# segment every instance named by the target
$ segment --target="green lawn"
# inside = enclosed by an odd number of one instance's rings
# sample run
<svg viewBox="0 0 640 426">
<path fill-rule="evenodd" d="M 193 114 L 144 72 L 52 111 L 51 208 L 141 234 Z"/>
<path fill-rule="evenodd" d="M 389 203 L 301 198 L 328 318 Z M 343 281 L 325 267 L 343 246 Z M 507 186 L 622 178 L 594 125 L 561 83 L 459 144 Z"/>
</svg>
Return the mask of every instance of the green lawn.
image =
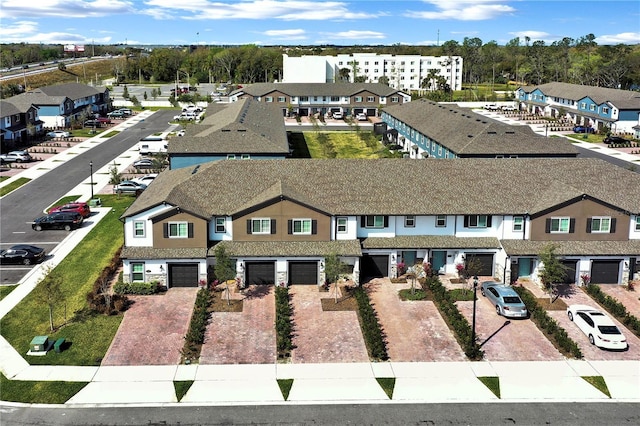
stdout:
<svg viewBox="0 0 640 426">
<path fill-rule="evenodd" d="M 314 158 L 318 159 L 337 158 L 366 158 L 370 159 L 398 157 L 400 155 L 391 152 L 383 146 L 372 132 L 368 131 L 361 131 L 356 127 L 354 132 L 328 132 L 324 131 L 312 132 L 304 132 L 300 137 L 297 133 L 292 139 L 294 151 L 294 157 L 299 158 Z"/>
<path fill-rule="evenodd" d="M 123 240 L 123 227 L 119 218 L 124 211 L 133 201 L 135 197 L 106 195 L 101 197 L 104 207 L 114 208 L 63 261 L 54 269 L 63 277 L 62 289 L 65 299 L 54 312 L 54 321 L 55 331 L 50 331 L 48 311 L 48 307 L 36 299 L 34 290 L 0 321 L 0 330 L 9 343 L 32 364 L 61 365 L 99 365 L 115 334 L 122 318 L 120 315 L 108 316 L 90 314 L 86 308 L 86 295 L 91 290 L 96 279 L 121 245 Z M 44 357 L 31 357 L 24 355 L 28 351 L 31 339 L 37 335 L 49 335 L 51 340 L 64 336 L 70 344 L 66 350 L 59 354 L 52 351 Z"/>
</svg>

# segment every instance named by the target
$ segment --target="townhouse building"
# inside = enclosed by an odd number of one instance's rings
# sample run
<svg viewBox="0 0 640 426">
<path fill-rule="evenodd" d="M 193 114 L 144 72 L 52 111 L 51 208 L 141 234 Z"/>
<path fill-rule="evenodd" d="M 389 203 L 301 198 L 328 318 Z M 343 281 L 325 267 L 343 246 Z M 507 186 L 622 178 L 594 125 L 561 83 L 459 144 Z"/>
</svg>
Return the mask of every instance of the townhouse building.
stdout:
<svg viewBox="0 0 640 426">
<path fill-rule="evenodd" d="M 0 99 L 0 141 L 3 152 L 22 145 L 26 145 L 30 139 L 43 131 L 43 124 L 38 115 L 38 109 L 33 105 L 14 104 Z"/>
<path fill-rule="evenodd" d="M 302 116 L 320 115 L 325 116 L 331 113 L 340 112 L 345 116 L 363 113 L 369 116 L 377 116 L 382 108 L 392 105 L 397 105 L 411 102 L 411 96 L 403 91 L 378 83 L 256 83 L 239 89 L 230 94 L 230 100 L 235 101 L 242 98 L 250 97 L 257 101 L 275 105 L 279 108 L 283 116 L 297 115 Z"/>
<path fill-rule="evenodd" d="M 285 159 L 289 154 L 290 150 L 285 125 L 279 110 L 272 104 L 257 102 L 253 98 L 247 97 L 232 103 L 221 105 L 213 103 L 209 105 L 206 111 L 207 116 L 199 123 L 189 126 L 184 136 L 169 141 L 167 152 L 171 169 L 193 166 L 211 161 L 226 159 L 231 160 L 264 159 Z"/>
<path fill-rule="evenodd" d="M 567 281 L 578 282 L 581 274 L 590 273 L 593 282 L 622 284 L 637 275 L 640 252 L 640 175 L 596 159 L 555 158 L 411 160 L 405 159 L 340 159 L 324 160 L 300 159 L 248 161 L 218 161 L 162 172 L 122 216 L 125 237 L 122 255 L 125 281 L 158 281 L 168 286 L 196 286 L 200 280 L 211 280 L 217 245 L 223 245 L 235 263 L 237 278 L 242 284 L 323 284 L 326 257 L 336 253 L 348 267 L 345 273 L 358 284 L 379 276 L 397 276 L 399 262 L 409 265 L 426 261 L 444 273 L 456 273 L 456 265 L 476 258 L 481 266 L 480 275 L 511 281 L 524 276 L 536 281 L 541 265 L 537 255 L 544 246 L 553 243 L 568 266 Z"/>
<path fill-rule="evenodd" d="M 385 126 L 384 133 L 384 142 L 398 145 L 411 158 L 523 158 L 546 157 L 577 157 L 577 149 L 568 141 L 561 138 L 549 138 L 536 134 L 528 125 L 514 126 L 478 114 L 467 108 L 462 108 L 452 104 L 443 104 L 423 99 L 406 104 L 387 107 L 381 112 L 381 119 Z"/>
<path fill-rule="evenodd" d="M 441 81 L 453 90 L 461 90 L 462 82 L 463 58 L 459 56 L 437 56 L 403 55 L 368 53 L 352 53 L 333 56 L 307 56 L 293 57 L 283 54 L 283 83 L 325 83 L 346 81 L 355 82 L 361 79 L 369 83 L 377 83 L 383 81 L 393 88 L 407 92 L 425 90 L 437 90 Z"/>
<path fill-rule="evenodd" d="M 527 86 L 518 88 L 515 93 L 516 99 L 520 104 L 520 109 L 542 116 L 561 118 L 567 118 L 576 124 L 591 127 L 601 132 L 626 133 L 640 137 L 640 92 L 557 82 L 552 82 L 536 86 Z"/>
<path fill-rule="evenodd" d="M 38 110 L 38 114 L 43 123 L 43 128 L 68 128 L 74 119 L 86 118 L 90 114 L 106 115 L 111 107 L 111 101 L 108 88 L 98 89 L 87 85 L 76 83 L 69 83 L 58 85 L 42 87 L 25 92 L 5 100 L 24 110 L 29 105 L 35 106 Z"/>
</svg>

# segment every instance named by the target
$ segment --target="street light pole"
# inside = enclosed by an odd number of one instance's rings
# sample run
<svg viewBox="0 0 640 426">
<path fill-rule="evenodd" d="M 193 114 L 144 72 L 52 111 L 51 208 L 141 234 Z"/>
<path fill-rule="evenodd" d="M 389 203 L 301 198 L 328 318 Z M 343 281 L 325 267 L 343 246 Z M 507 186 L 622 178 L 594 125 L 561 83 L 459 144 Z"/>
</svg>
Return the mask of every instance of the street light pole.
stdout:
<svg viewBox="0 0 640 426">
<path fill-rule="evenodd" d="M 90 176 L 91 194 L 91 199 L 95 198 L 94 197 L 93 178 L 93 164 L 91 160 L 89 164 L 90 166 Z"/>
<path fill-rule="evenodd" d="M 477 291 L 478 279 L 477 275 L 473 277 L 473 304 L 472 323 L 472 327 L 471 344 L 475 346 L 476 340 L 476 297 Z"/>
</svg>

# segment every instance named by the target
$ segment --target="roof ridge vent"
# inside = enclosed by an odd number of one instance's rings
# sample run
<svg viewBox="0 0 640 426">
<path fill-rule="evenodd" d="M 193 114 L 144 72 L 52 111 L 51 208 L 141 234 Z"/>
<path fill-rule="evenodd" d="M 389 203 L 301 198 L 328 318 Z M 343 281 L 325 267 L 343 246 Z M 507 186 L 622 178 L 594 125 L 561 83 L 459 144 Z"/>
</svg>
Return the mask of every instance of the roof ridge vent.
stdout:
<svg viewBox="0 0 640 426">
<path fill-rule="evenodd" d="M 197 173 L 198 169 L 199 171 L 200 166 L 199 164 L 195 166 L 191 173 L 192 175 L 196 173 Z"/>
</svg>

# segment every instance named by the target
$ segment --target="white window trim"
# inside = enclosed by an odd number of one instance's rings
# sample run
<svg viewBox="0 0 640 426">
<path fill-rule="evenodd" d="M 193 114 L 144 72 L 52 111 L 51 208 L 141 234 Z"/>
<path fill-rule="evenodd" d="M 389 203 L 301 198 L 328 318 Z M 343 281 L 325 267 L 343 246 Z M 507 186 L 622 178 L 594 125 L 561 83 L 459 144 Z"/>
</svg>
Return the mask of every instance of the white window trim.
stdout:
<svg viewBox="0 0 640 426">
<path fill-rule="evenodd" d="M 550 233 L 569 233 L 570 229 L 570 217 L 552 217 L 551 220 Z M 558 220 L 558 230 L 555 231 L 552 229 L 554 220 Z M 567 222 L 566 231 L 561 230 L 562 221 L 563 221 L 566 220 Z"/>
<path fill-rule="evenodd" d="M 270 227 L 271 223 L 271 219 L 269 218 L 252 218 L 251 221 L 251 234 L 254 235 L 264 235 L 272 233 Z M 260 222 L 260 231 L 254 231 L 254 223 L 256 222 Z M 262 221 L 266 221 L 266 232 L 263 228 Z"/>
<path fill-rule="evenodd" d="M 131 281 L 136 282 L 144 282 L 145 280 L 145 263 L 143 262 L 135 262 L 131 263 Z M 142 279 L 140 280 L 135 280 L 134 277 L 135 273 L 136 275 L 135 268 L 136 265 L 141 265 L 142 269 L 141 273 L 142 275 Z"/>
<path fill-rule="evenodd" d="M 336 220 L 336 229 L 338 234 L 344 234 L 348 233 L 348 219 L 345 217 L 338 217 Z M 344 220 L 344 224 L 339 223 Z M 341 228 L 343 225 L 344 229 L 342 231 Z"/>
<path fill-rule="evenodd" d="M 225 217 L 215 217 L 214 222 L 214 229 L 215 233 L 226 233 L 226 221 Z M 220 232 L 218 229 L 218 220 L 222 220 L 222 229 Z"/>
<path fill-rule="evenodd" d="M 144 238 L 146 235 L 146 221 L 141 220 L 137 220 L 133 222 L 133 237 L 136 238 Z M 141 230 L 143 232 L 139 235 L 137 234 L 138 228 L 135 226 L 139 224 L 143 225 Z"/>
<path fill-rule="evenodd" d="M 312 233 L 312 219 L 308 218 L 294 218 L 296 219 L 292 219 L 292 224 L 291 228 L 292 232 L 292 235 L 311 235 Z M 309 230 L 308 232 L 304 231 L 298 231 L 298 233 L 295 229 L 296 225 L 296 221 L 300 223 L 301 229 L 304 229 L 304 222 L 308 222 L 309 226 Z"/>
<path fill-rule="evenodd" d="M 611 217 L 609 216 L 595 216 L 591 218 L 591 233 L 610 233 L 611 225 Z M 608 220 L 608 225 L 606 230 L 602 230 L 602 221 L 604 220 Z M 594 220 L 598 220 L 600 225 L 598 230 L 595 230 L 593 227 Z"/>
<path fill-rule="evenodd" d="M 515 232 L 522 232 L 524 228 L 524 217 L 522 216 L 514 216 L 513 219 L 513 224 L 512 231 Z M 517 227 L 519 224 L 519 230 Z"/>
<path fill-rule="evenodd" d="M 414 228 L 416 225 L 416 216 L 414 215 L 407 215 L 406 217 L 405 215 L 404 227 L 407 228 Z"/>
<path fill-rule="evenodd" d="M 638 216 L 636 216 L 635 225 L 635 231 L 640 231 L 640 215 Z"/>
<path fill-rule="evenodd" d="M 177 222 L 168 222 L 167 227 L 168 225 L 168 238 L 177 239 L 184 239 L 188 238 L 189 231 L 189 227 L 188 222 L 184 221 L 181 221 Z M 184 236 L 180 235 L 172 235 L 171 232 L 172 225 L 176 225 L 176 231 L 179 231 L 180 227 L 180 225 L 185 225 L 185 234 Z"/>
<path fill-rule="evenodd" d="M 447 225 L 447 216 L 445 215 L 436 215 L 435 220 L 435 226 L 438 227 L 446 227 Z M 440 225 L 438 223 L 440 217 L 443 218 L 443 223 L 444 224 Z"/>
</svg>

